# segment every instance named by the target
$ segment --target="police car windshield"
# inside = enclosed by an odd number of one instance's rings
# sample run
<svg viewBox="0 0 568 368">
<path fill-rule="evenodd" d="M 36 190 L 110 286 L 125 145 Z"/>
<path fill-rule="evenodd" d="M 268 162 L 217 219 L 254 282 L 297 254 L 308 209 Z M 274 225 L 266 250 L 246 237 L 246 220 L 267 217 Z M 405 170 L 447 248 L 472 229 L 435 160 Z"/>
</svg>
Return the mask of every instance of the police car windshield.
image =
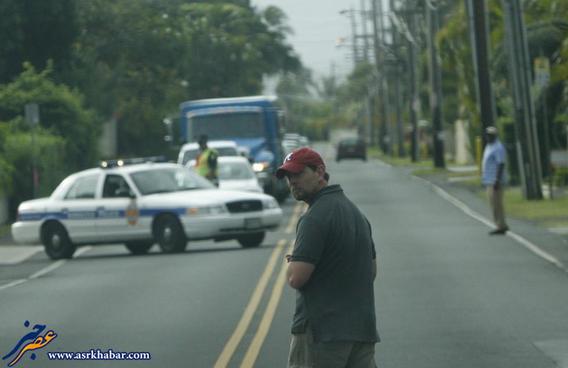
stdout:
<svg viewBox="0 0 568 368">
<path fill-rule="evenodd" d="M 207 189 L 216 188 L 209 181 L 191 172 L 187 169 L 181 168 L 160 168 L 140 171 L 129 174 L 142 195 L 146 195 L 198 189 Z"/>
</svg>

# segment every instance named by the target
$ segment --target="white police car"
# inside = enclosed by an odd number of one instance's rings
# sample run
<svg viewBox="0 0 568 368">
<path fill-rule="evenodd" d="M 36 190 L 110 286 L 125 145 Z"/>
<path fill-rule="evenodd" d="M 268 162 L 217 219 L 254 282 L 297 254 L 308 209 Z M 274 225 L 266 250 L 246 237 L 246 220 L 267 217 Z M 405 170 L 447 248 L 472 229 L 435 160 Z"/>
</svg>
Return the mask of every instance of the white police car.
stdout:
<svg viewBox="0 0 568 368">
<path fill-rule="evenodd" d="M 18 207 L 18 220 L 12 226 L 12 235 L 16 242 L 29 244 L 43 243 L 47 254 L 51 259 L 71 258 L 78 245 L 93 244 L 124 243 L 133 254 L 144 254 L 157 242 L 164 253 L 183 252 L 188 240 L 213 239 L 217 241 L 235 239 L 244 247 L 256 247 L 262 243 L 266 231 L 276 229 L 281 222 L 282 212 L 276 201 L 270 196 L 264 194 L 221 190 L 189 169 L 176 164 L 164 163 L 148 163 L 124 165 L 116 167 L 96 168 L 74 173 L 62 181 L 49 198 L 25 201 Z"/>
</svg>

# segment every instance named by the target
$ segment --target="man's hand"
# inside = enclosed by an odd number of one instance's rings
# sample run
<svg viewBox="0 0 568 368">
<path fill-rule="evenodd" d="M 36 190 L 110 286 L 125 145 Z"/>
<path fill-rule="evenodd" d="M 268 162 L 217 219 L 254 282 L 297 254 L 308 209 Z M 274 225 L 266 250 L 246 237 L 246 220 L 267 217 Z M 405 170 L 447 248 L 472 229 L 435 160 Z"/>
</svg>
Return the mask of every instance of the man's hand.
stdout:
<svg viewBox="0 0 568 368">
<path fill-rule="evenodd" d="M 495 182 L 493 186 L 493 189 L 497 191 L 498 190 L 500 190 L 501 186 L 501 184 L 499 180 L 495 181 Z"/>
</svg>

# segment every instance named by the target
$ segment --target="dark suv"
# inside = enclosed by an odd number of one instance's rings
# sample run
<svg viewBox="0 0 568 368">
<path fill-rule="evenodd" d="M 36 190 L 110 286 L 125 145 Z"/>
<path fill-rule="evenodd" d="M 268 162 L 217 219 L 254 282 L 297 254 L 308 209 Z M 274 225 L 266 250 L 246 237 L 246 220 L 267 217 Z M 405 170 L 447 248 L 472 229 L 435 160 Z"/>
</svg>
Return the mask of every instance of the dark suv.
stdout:
<svg viewBox="0 0 568 368">
<path fill-rule="evenodd" d="M 359 158 L 365 161 L 367 160 L 366 144 L 363 139 L 354 137 L 352 138 L 346 138 L 341 140 L 338 144 L 337 148 L 336 161 L 346 158 Z"/>
</svg>

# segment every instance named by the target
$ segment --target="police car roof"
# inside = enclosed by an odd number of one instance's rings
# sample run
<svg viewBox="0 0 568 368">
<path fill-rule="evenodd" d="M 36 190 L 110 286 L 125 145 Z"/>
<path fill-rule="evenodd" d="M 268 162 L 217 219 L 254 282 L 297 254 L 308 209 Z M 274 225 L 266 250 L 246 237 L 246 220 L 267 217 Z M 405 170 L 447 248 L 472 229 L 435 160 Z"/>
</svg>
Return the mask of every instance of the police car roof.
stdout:
<svg viewBox="0 0 568 368">
<path fill-rule="evenodd" d="M 176 163 L 162 162 L 149 162 L 145 163 L 127 164 L 119 166 L 100 167 L 83 170 L 72 174 L 73 176 L 78 175 L 85 175 L 104 172 L 123 172 L 128 173 L 147 169 L 170 168 L 181 168 L 183 167 Z"/>
</svg>

